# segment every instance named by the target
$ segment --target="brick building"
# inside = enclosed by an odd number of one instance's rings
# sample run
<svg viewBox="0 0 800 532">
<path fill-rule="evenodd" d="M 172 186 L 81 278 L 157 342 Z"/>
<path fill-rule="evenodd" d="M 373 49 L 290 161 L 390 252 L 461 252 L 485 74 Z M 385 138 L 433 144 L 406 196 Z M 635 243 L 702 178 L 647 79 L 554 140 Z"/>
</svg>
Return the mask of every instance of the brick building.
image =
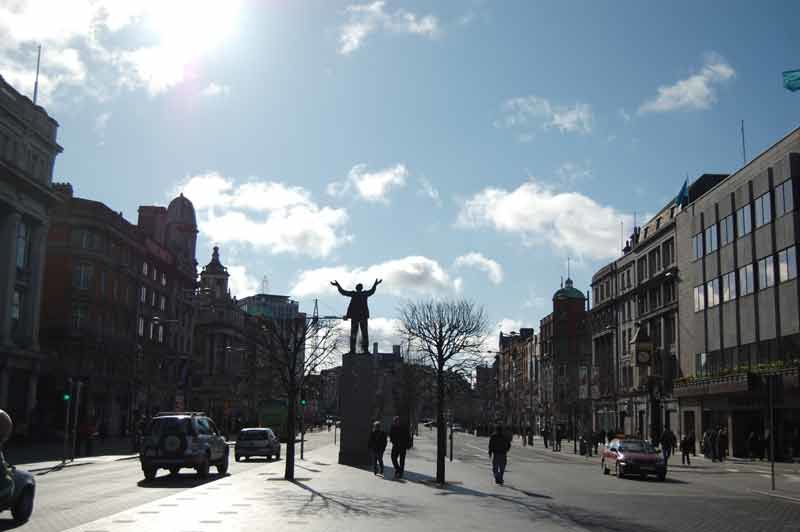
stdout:
<svg viewBox="0 0 800 532">
<path fill-rule="evenodd" d="M 197 233 L 192 204 L 184 197 L 175 198 L 169 207 L 141 207 L 138 225 L 133 225 L 103 203 L 73 196 L 71 184 L 55 186 L 63 201 L 53 212 L 47 244 L 44 290 L 47 305 L 42 307 L 41 343 L 53 354 L 47 365 L 46 382 L 39 395 L 45 424 L 51 427 L 62 427 L 62 394 L 69 389 L 66 381 L 81 382 L 80 419 L 95 422 L 100 429 L 110 434 L 122 434 L 138 415 L 164 409 L 173 409 L 181 398 L 187 368 L 186 363 L 192 350 L 192 314 L 191 298 L 195 282 L 194 247 Z"/>
<path fill-rule="evenodd" d="M 40 308 L 47 236 L 50 212 L 59 202 L 52 188 L 52 178 L 55 159 L 62 149 L 57 142 L 58 123 L 42 108 L 18 92 L 0 76 L 0 408 L 8 411 L 14 420 L 16 434 L 28 435 L 43 425 L 39 423 L 41 408 L 37 408 L 37 397 L 40 387 L 40 374 L 49 354 L 40 347 Z"/>
</svg>

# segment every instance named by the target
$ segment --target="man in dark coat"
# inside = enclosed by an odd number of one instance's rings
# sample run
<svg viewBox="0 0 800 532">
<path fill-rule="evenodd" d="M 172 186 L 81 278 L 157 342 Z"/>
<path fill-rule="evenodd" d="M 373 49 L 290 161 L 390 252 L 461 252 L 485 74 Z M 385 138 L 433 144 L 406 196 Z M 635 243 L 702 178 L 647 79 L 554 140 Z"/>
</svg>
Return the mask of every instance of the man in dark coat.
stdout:
<svg viewBox="0 0 800 532">
<path fill-rule="evenodd" d="M 403 478 L 406 452 L 409 445 L 411 437 L 408 427 L 402 424 L 399 417 L 395 417 L 390 432 L 389 437 L 392 444 L 391 457 L 395 473 L 394 474 L 395 478 Z"/>
<path fill-rule="evenodd" d="M 367 299 L 375 293 L 376 287 L 383 281 L 380 279 L 376 279 L 371 289 L 363 292 L 363 285 L 358 283 L 355 291 L 344 290 L 336 280 L 330 283 L 337 288 L 340 294 L 351 298 L 344 320 L 351 320 L 350 347 L 350 353 L 356 353 L 356 341 L 358 329 L 361 329 L 363 353 L 369 352 L 368 326 L 369 311 L 367 303 Z"/>
<path fill-rule="evenodd" d="M 490 438 L 488 451 L 491 458 L 492 456 L 492 468 L 496 483 L 500 485 L 504 483 L 503 477 L 507 462 L 507 454 L 511 446 L 510 439 L 504 435 L 502 426 L 498 424 L 495 431 Z"/>
<path fill-rule="evenodd" d="M 386 432 L 382 430 L 380 421 L 375 421 L 373 425 L 373 429 L 370 435 L 368 447 L 372 455 L 373 460 L 374 474 L 376 475 L 379 473 L 383 475 L 384 471 L 383 455 L 387 444 L 387 436 Z"/>
</svg>

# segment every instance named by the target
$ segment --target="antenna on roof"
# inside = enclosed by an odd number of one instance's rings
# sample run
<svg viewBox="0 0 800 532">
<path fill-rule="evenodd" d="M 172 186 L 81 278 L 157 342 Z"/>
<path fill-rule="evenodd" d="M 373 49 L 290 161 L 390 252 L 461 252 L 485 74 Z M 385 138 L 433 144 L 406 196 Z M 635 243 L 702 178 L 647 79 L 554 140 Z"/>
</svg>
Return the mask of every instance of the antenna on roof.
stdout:
<svg viewBox="0 0 800 532">
<path fill-rule="evenodd" d="M 262 277 L 262 281 L 261 285 L 262 291 L 263 294 L 267 294 L 269 285 L 268 279 L 266 275 Z"/>
<path fill-rule="evenodd" d="M 571 277 L 570 265 L 571 257 L 568 257 L 567 262 L 567 270 L 568 275 L 567 278 L 570 279 Z"/>
<path fill-rule="evenodd" d="M 36 104 L 38 95 L 38 86 L 40 66 L 41 52 L 42 48 L 41 43 L 38 47 L 37 60 L 36 69 L 35 82 L 33 96 L 33 103 Z"/>
</svg>

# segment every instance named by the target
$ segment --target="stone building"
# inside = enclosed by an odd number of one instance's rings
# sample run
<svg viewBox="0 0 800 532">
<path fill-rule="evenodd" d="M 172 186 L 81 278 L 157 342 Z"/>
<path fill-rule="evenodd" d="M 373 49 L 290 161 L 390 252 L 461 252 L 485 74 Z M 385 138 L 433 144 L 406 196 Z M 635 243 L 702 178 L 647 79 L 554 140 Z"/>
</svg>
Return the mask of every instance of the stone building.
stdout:
<svg viewBox="0 0 800 532">
<path fill-rule="evenodd" d="M 37 408 L 40 374 L 49 354 L 39 346 L 40 306 L 50 211 L 58 204 L 58 198 L 51 187 L 55 158 L 63 149 L 57 142 L 58 124 L 45 110 L 17 91 L 0 76 L 0 244 L 3 248 L 0 254 L 0 407 L 9 412 L 15 423 L 15 433 L 25 436 L 36 430 L 41 408 Z"/>
<path fill-rule="evenodd" d="M 800 169 L 800 129 L 796 129 L 734 173 L 691 201 L 678 216 L 676 241 L 679 265 L 680 347 L 680 375 L 674 386 L 674 395 L 680 400 L 681 430 L 699 435 L 707 429 L 722 426 L 729 432 L 729 453 L 744 456 L 746 440 L 751 432 L 762 438 L 774 437 L 777 458 L 782 459 L 800 456 L 800 286 L 797 278 L 797 246 L 800 235 L 800 219 L 797 212 Z M 768 426 L 768 375 L 773 375 L 776 401 L 774 431 Z"/>
<path fill-rule="evenodd" d="M 40 390 L 40 398 L 47 427 L 63 426 L 62 394 L 70 390 L 67 379 L 81 383 L 80 419 L 94 422 L 108 434 L 124 433 L 139 415 L 159 410 L 173 409 L 180 403 L 187 372 L 187 362 L 192 349 L 192 313 L 191 298 L 195 281 L 194 244 L 196 237 L 193 206 L 185 197 L 176 198 L 168 207 L 140 207 L 138 225 L 133 225 L 103 203 L 73 196 L 72 185 L 60 184 L 55 187 L 63 200 L 53 212 L 47 245 L 44 291 L 48 303 L 42 309 L 42 342 L 53 355 L 47 365 L 45 389 Z M 77 400 L 77 386 L 71 390 Z"/>
<path fill-rule="evenodd" d="M 514 331 L 507 335 L 500 333 L 499 343 L 500 351 L 498 360 L 499 364 L 497 386 L 503 421 L 510 426 L 517 428 L 535 425 L 533 389 L 533 368 L 534 356 L 537 349 L 538 339 L 532 328 L 521 328 L 518 333 Z"/>
</svg>

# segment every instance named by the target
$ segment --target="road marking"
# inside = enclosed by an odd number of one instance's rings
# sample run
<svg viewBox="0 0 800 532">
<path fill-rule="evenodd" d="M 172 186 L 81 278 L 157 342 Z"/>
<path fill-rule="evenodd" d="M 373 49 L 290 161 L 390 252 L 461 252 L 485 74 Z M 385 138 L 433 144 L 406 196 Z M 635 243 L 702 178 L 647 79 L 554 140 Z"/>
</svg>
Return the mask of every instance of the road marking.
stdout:
<svg viewBox="0 0 800 532">
<path fill-rule="evenodd" d="M 757 490 L 750 490 L 756 493 L 766 496 L 783 499 L 786 500 L 797 503 L 800 503 L 800 498 L 774 493 Z"/>
<path fill-rule="evenodd" d="M 730 468 L 727 468 L 726 471 L 737 473 L 741 470 L 738 469 Z"/>
</svg>

